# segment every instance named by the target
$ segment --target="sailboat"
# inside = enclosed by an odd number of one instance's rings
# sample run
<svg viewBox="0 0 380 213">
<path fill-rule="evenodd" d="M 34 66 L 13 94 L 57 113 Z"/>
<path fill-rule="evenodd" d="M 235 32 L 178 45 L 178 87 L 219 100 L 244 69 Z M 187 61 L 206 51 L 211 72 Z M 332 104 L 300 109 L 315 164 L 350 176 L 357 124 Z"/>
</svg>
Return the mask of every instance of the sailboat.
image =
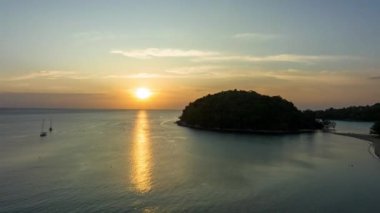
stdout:
<svg viewBox="0 0 380 213">
<path fill-rule="evenodd" d="M 40 137 L 44 137 L 48 134 L 45 132 L 44 131 L 44 125 L 45 119 L 43 119 L 41 129 Z"/>
<path fill-rule="evenodd" d="M 53 129 L 52 126 L 52 119 L 50 119 L 50 125 L 49 130 L 51 133 Z"/>
</svg>

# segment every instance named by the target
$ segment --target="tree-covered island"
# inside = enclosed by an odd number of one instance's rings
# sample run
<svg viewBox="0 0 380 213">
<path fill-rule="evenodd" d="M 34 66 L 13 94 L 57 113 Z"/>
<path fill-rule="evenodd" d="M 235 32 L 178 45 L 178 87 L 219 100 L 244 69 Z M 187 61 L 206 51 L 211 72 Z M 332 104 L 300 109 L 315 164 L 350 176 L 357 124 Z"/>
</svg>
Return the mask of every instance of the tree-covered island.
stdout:
<svg viewBox="0 0 380 213">
<path fill-rule="evenodd" d="M 230 90 L 217 93 L 212 95 L 208 95 L 198 99 L 186 106 L 177 122 L 178 125 L 183 126 L 207 130 L 243 132 L 264 133 L 283 133 L 311 131 L 323 128 L 323 124 L 316 119 L 315 113 L 309 110 L 303 112 L 297 109 L 294 104 L 278 96 L 268 96 L 259 94 L 253 91 Z"/>
</svg>

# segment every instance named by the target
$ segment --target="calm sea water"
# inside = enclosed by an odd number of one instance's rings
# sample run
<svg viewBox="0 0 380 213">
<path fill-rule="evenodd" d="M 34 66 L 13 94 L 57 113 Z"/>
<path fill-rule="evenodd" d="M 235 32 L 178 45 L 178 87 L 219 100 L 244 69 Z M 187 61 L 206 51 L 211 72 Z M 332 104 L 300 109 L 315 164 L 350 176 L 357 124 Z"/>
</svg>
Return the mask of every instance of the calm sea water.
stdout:
<svg viewBox="0 0 380 213">
<path fill-rule="evenodd" d="M 373 147 L 367 142 L 352 138 L 325 133 L 273 136 L 266 135 L 228 134 L 193 130 L 177 126 L 173 123 L 179 115 L 180 111 L 69 111 L 9 110 L 0 112 L 0 212 L 185 212 L 239 212 L 243 211 L 256 212 L 376 212 L 378 208 L 380 185 L 380 161 L 373 154 Z M 45 138 L 39 138 L 40 127 L 42 118 L 53 118 L 54 131 Z M 352 132 L 356 125 L 361 130 L 363 123 L 350 123 L 348 130 Z"/>
<path fill-rule="evenodd" d="M 373 123 L 374 122 L 362 122 L 344 121 L 335 121 L 336 123 L 336 128 L 335 128 L 337 132 L 355 133 L 362 134 L 369 134 L 370 132 L 370 128 L 372 127 Z"/>
</svg>

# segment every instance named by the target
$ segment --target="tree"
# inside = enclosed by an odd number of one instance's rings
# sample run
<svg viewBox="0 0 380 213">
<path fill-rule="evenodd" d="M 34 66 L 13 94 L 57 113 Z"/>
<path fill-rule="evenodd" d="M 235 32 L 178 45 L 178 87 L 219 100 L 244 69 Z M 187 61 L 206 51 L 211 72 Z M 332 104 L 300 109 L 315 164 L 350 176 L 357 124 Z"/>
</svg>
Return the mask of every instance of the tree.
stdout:
<svg viewBox="0 0 380 213">
<path fill-rule="evenodd" d="M 380 121 L 376 121 L 371 128 L 370 133 L 372 134 L 379 135 L 380 137 Z"/>
<path fill-rule="evenodd" d="M 329 109 L 316 111 L 316 117 L 321 119 L 340 120 L 366 121 L 373 121 L 380 120 L 380 103 L 378 103 L 371 106 L 352 106 L 338 109 L 330 108 Z"/>
</svg>

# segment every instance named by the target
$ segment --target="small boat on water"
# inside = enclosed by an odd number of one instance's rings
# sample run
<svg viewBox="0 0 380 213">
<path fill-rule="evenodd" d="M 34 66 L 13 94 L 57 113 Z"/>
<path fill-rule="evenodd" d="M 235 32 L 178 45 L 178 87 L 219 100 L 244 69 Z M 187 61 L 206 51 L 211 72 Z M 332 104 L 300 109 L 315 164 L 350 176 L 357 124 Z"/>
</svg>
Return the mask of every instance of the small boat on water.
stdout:
<svg viewBox="0 0 380 213">
<path fill-rule="evenodd" d="M 47 134 L 44 130 L 44 124 L 45 120 L 43 118 L 42 123 L 40 137 L 44 137 L 48 135 Z"/>
<path fill-rule="evenodd" d="M 53 131 L 52 124 L 52 119 L 50 119 L 50 124 L 49 131 L 52 132 Z"/>
</svg>

